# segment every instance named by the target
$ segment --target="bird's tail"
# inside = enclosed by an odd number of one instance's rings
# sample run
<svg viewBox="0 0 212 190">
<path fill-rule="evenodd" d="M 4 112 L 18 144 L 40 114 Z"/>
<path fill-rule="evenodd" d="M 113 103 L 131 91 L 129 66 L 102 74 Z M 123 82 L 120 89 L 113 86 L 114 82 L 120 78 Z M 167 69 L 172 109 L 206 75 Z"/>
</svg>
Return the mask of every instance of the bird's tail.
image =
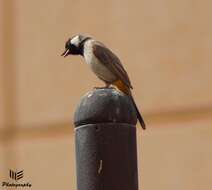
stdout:
<svg viewBox="0 0 212 190">
<path fill-rule="evenodd" d="M 118 89 L 124 93 L 129 96 L 136 110 L 137 118 L 138 119 L 140 123 L 142 128 L 145 129 L 146 129 L 146 127 L 145 123 L 137 106 L 131 93 L 131 91 L 129 87 L 124 84 L 121 80 L 118 80 L 114 82 L 113 85 L 115 85 Z"/>
<path fill-rule="evenodd" d="M 144 121 L 139 110 L 138 109 L 138 108 L 135 102 L 133 97 L 131 95 L 130 97 L 134 106 L 136 110 L 137 117 L 140 123 L 142 128 L 145 129 L 146 129 L 146 126 Z"/>
</svg>

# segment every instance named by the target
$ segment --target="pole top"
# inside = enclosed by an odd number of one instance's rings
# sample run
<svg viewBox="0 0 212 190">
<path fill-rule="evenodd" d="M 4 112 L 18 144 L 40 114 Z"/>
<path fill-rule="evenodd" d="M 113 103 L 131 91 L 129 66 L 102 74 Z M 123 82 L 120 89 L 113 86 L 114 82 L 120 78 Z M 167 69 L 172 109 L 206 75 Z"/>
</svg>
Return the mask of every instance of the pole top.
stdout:
<svg viewBox="0 0 212 190">
<path fill-rule="evenodd" d="M 129 124 L 136 125 L 137 121 L 137 118 L 135 109 L 131 100 L 128 96 L 117 90 L 112 88 L 104 88 L 100 89 L 95 89 L 87 93 L 82 97 L 80 102 L 75 112 L 74 120 L 75 126 L 76 127 L 83 125 L 89 124 L 106 123 L 124 123 Z"/>
</svg>

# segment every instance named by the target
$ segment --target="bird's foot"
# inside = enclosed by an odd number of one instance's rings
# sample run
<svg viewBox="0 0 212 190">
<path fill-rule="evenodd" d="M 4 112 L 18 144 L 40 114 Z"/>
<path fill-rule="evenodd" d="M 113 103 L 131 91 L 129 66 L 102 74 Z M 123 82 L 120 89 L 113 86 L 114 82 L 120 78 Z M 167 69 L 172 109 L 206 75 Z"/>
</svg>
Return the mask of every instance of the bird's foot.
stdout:
<svg viewBox="0 0 212 190">
<path fill-rule="evenodd" d="M 94 89 L 114 89 L 114 87 L 109 86 L 106 86 L 102 87 L 94 87 Z"/>
</svg>

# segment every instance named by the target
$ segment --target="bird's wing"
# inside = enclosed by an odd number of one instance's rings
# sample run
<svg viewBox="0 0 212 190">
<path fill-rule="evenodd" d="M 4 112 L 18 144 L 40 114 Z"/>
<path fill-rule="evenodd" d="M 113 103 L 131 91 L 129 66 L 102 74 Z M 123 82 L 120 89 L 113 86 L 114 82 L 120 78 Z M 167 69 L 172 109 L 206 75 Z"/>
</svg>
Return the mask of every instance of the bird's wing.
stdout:
<svg viewBox="0 0 212 190">
<path fill-rule="evenodd" d="M 121 63 L 121 62 L 117 56 L 110 50 L 102 44 L 98 43 L 100 44 L 94 44 L 93 47 L 93 52 L 96 57 L 113 73 L 116 74 L 116 75 L 124 84 L 130 88 L 133 88 L 130 81 L 127 73 Z"/>
</svg>

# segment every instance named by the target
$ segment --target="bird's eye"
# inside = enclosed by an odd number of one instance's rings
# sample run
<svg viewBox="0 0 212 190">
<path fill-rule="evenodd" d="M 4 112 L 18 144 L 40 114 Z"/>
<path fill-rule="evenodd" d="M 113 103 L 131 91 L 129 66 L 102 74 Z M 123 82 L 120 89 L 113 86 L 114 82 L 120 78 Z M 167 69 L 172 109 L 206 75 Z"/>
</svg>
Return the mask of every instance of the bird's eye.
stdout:
<svg viewBox="0 0 212 190">
<path fill-rule="evenodd" d="M 69 40 L 67 43 L 66 41 L 65 48 L 68 49 L 70 45 L 70 44 Z"/>
</svg>

